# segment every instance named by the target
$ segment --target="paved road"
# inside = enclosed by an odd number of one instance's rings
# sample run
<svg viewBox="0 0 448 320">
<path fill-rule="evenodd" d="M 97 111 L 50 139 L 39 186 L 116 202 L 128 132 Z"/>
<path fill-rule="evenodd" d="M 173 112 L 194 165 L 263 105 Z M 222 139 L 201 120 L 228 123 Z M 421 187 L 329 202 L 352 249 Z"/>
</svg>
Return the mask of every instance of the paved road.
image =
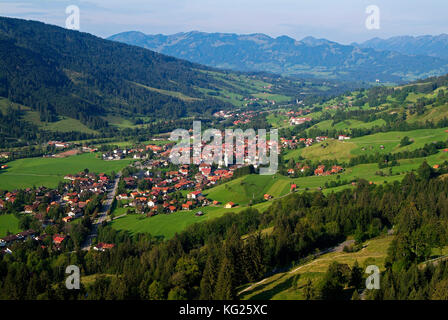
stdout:
<svg viewBox="0 0 448 320">
<path fill-rule="evenodd" d="M 116 176 L 113 188 L 108 190 L 106 199 L 103 203 L 102 207 L 102 211 L 97 215 L 96 219 L 92 225 L 91 232 L 88 236 L 82 247 L 82 250 L 90 250 L 91 245 L 92 243 L 92 239 L 97 236 L 97 232 L 98 226 L 102 224 L 107 218 L 107 212 L 110 208 L 116 195 L 119 181 L 121 176 L 121 171 Z"/>
</svg>

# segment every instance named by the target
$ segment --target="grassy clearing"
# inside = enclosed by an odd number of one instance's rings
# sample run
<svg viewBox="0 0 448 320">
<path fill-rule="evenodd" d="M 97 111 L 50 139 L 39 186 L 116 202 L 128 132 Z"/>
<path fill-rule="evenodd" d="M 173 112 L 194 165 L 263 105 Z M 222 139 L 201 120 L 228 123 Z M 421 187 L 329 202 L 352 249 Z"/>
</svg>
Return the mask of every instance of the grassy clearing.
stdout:
<svg viewBox="0 0 448 320">
<path fill-rule="evenodd" d="M 325 254 L 310 262 L 298 267 L 294 267 L 290 270 L 286 272 L 276 274 L 266 279 L 261 283 L 255 285 L 249 290 L 241 294 L 240 298 L 246 300 L 263 300 L 267 299 L 274 300 L 293 300 L 304 299 L 303 294 L 303 287 L 309 278 L 314 282 L 320 280 L 323 276 L 332 262 L 345 263 L 352 267 L 356 260 L 364 268 L 368 265 L 372 264 L 376 265 L 382 270 L 384 270 L 384 262 L 387 255 L 387 250 L 394 236 L 382 236 L 365 242 L 366 248 L 354 253 L 334 252 Z M 294 278 L 298 277 L 297 284 L 294 286 Z"/>
<path fill-rule="evenodd" d="M 308 130 L 312 129 L 331 130 L 345 130 L 350 133 L 350 129 L 361 128 L 371 128 L 377 126 L 382 126 L 386 124 L 386 123 L 383 119 L 379 119 L 371 122 L 365 122 L 357 120 L 347 120 L 343 121 L 333 124 L 333 120 L 328 120 L 322 121 L 313 126 Z"/>
<path fill-rule="evenodd" d="M 86 276 L 81 276 L 80 280 L 82 284 L 86 287 L 93 285 L 97 279 L 103 276 L 107 278 L 110 278 L 117 277 L 117 275 L 109 274 L 94 274 Z"/>
<path fill-rule="evenodd" d="M 291 100 L 291 98 L 287 96 L 277 94 L 273 94 L 265 92 L 261 93 L 252 94 L 254 97 L 266 100 L 274 101 L 278 103 L 285 102 L 287 102 Z"/>
<path fill-rule="evenodd" d="M 65 158 L 29 158 L 16 160 L 8 163 L 8 169 L 0 171 L 0 189 L 13 190 L 18 188 L 22 188 L 43 185 L 49 187 L 56 187 L 59 181 L 61 181 L 66 174 L 73 174 L 81 171 L 87 168 L 92 172 L 101 173 L 109 173 L 113 171 L 118 171 L 132 162 L 132 160 L 104 161 L 98 158 L 93 153 L 88 153 Z"/>
<path fill-rule="evenodd" d="M 150 91 L 152 91 L 165 95 L 171 96 L 182 100 L 188 102 L 195 101 L 199 101 L 203 99 L 195 98 L 187 96 L 180 92 L 166 90 L 150 87 L 139 83 L 133 82 L 132 81 L 133 84 L 144 88 Z"/>
<path fill-rule="evenodd" d="M 348 159 L 352 157 L 351 151 L 356 148 L 356 145 L 351 142 L 346 141 L 342 141 L 331 139 L 318 143 L 317 143 L 309 147 L 303 148 L 301 154 L 304 158 L 317 161 L 321 160 L 334 159 Z"/>
<path fill-rule="evenodd" d="M 40 128 L 44 130 L 52 131 L 65 132 L 69 132 L 73 131 L 86 133 L 91 134 L 97 134 L 98 132 L 89 128 L 78 120 L 72 118 L 60 116 L 58 121 L 52 122 L 48 122 L 50 123 L 40 121 L 40 114 L 36 111 L 27 111 L 24 117 L 24 120 L 28 121 L 36 125 Z"/>
<path fill-rule="evenodd" d="M 289 125 L 287 116 L 270 113 L 266 118 L 267 122 L 273 126 L 275 128 L 279 128 L 288 127 Z"/>
<path fill-rule="evenodd" d="M 448 105 L 444 105 L 437 107 L 433 107 L 426 111 L 424 114 L 420 115 L 415 114 L 413 115 L 409 115 L 407 119 L 407 122 L 421 122 L 432 121 L 436 122 L 443 119 L 444 118 L 448 118 Z"/>
<path fill-rule="evenodd" d="M 40 121 L 40 116 L 38 111 L 35 111 L 28 107 L 15 103 L 13 103 L 8 99 L 0 97 L 0 112 L 5 114 L 8 107 L 16 109 L 20 108 L 24 113 L 23 120 L 27 121 L 35 125 L 44 130 L 52 131 L 67 132 L 73 131 L 86 133 L 90 134 L 94 134 L 98 133 L 98 132 L 89 128 L 78 120 L 68 117 L 60 116 L 58 121 L 48 123 Z"/>
<path fill-rule="evenodd" d="M 355 155 L 381 153 L 393 153 L 403 151 L 411 151 L 423 147 L 425 144 L 437 141 L 443 141 L 448 139 L 448 133 L 444 131 L 448 129 L 448 128 L 439 128 L 435 129 L 424 129 L 402 132 L 395 131 L 375 134 L 352 139 L 350 141 L 358 146 L 357 148 L 352 150 L 351 154 Z M 399 147 L 401 139 L 406 136 L 407 136 L 415 141 L 411 144 L 404 147 Z M 383 144 L 384 149 L 379 148 Z M 363 147 L 366 150 L 362 150 Z"/>
<path fill-rule="evenodd" d="M 252 199 L 257 198 L 265 194 L 269 194 L 274 197 L 278 197 L 286 194 L 285 189 L 289 191 L 290 182 L 288 178 L 280 175 L 259 175 L 255 174 L 253 175 L 249 175 L 239 178 L 205 191 L 204 193 L 208 198 L 222 202 L 223 204 L 229 201 L 231 201 L 239 205 L 248 205 Z"/>
<path fill-rule="evenodd" d="M 14 234 L 15 234 L 21 231 L 18 224 L 19 224 L 19 220 L 12 214 L 8 214 L 4 215 L 0 215 L 0 238 L 6 236 L 8 231 Z"/>
</svg>

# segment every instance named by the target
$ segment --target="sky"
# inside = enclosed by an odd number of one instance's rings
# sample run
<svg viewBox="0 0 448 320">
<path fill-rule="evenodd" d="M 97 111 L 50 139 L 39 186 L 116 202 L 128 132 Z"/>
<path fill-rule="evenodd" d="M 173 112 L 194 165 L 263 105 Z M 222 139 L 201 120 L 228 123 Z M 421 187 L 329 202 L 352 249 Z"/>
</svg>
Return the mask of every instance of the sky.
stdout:
<svg viewBox="0 0 448 320">
<path fill-rule="evenodd" d="M 39 21 L 65 27 L 67 18 L 66 9 L 69 5 L 77 5 L 80 11 L 80 31 L 87 32 L 102 37 L 107 37 L 120 32 L 129 31 L 140 31 L 147 34 L 169 34 L 192 31 L 236 33 L 240 34 L 263 33 L 274 37 L 286 35 L 299 40 L 307 36 L 324 38 L 346 44 L 353 42 L 360 42 L 376 37 L 385 38 L 401 35 L 419 35 L 448 33 L 448 0 L 268 0 L 53 0 L 0 0 L 0 16 L 5 16 Z M 379 10 L 379 29 L 366 28 L 366 21 L 370 14 L 365 12 L 369 5 L 375 5 Z"/>
</svg>

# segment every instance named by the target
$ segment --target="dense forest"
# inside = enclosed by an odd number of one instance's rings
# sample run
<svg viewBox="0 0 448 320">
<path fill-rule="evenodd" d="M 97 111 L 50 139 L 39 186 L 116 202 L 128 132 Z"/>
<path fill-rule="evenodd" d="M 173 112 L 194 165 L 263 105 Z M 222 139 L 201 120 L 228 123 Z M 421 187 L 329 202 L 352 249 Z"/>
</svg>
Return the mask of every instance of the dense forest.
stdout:
<svg viewBox="0 0 448 320">
<path fill-rule="evenodd" d="M 3 255 L 0 264 L 0 297 L 4 299 L 230 299 L 237 299 L 237 288 L 243 284 L 259 280 L 277 270 L 283 270 L 297 264 L 315 252 L 338 244 L 351 234 L 360 243 L 393 229 L 395 237 L 387 259 L 384 285 L 381 290 L 367 296 L 374 299 L 438 298 L 446 285 L 447 273 L 445 264 L 420 270 L 416 266 L 430 257 L 432 248 L 440 248 L 448 245 L 448 181 L 444 178 L 448 168 L 445 163 L 437 172 L 425 163 L 414 173 L 409 173 L 402 181 L 376 186 L 360 180 L 355 188 L 325 195 L 320 192 L 294 193 L 283 199 L 276 201 L 264 213 L 250 208 L 238 214 L 229 213 L 220 218 L 191 226 L 170 240 L 164 240 L 147 234 L 131 235 L 104 225 L 99 229 L 98 240 L 119 245 L 108 252 L 82 251 L 62 252 L 52 249 L 51 241 L 44 249 L 33 240 L 14 246 L 12 254 Z M 358 268 L 352 267 L 353 284 L 348 276 L 343 276 L 338 265 L 332 265 L 324 278 L 319 283 L 309 283 L 308 299 L 329 299 L 345 297 L 338 292 L 348 286 L 355 288 L 360 282 Z M 83 276 L 97 275 L 92 285 L 73 291 L 65 289 L 63 268 L 73 263 L 81 268 Z M 267 227 L 274 227 L 271 233 L 262 233 Z"/>
<path fill-rule="evenodd" d="M 158 54 L 148 50 L 104 40 L 88 34 L 72 31 L 43 23 L 0 17 L 0 95 L 39 111 L 45 120 L 53 122 L 58 114 L 77 119 L 94 129 L 106 128 L 107 124 L 100 116 L 113 111 L 124 116 L 132 114 L 147 115 L 156 115 L 160 118 L 174 119 L 191 114 L 203 114 L 229 107 L 225 102 L 206 96 L 194 88 L 213 89 L 217 86 L 228 87 L 224 82 L 216 79 L 201 71 L 210 69 L 184 61 Z M 189 101 L 149 90 L 145 86 L 181 93 L 193 99 Z"/>
</svg>

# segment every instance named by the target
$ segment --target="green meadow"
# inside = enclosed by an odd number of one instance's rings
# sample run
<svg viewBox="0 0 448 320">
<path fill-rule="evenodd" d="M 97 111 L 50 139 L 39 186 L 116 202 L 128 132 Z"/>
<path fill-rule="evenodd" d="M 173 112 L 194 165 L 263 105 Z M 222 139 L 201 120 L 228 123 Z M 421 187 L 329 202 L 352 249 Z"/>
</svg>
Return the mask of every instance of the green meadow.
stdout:
<svg viewBox="0 0 448 320">
<path fill-rule="evenodd" d="M 402 132 L 394 131 L 374 134 L 351 139 L 344 141 L 340 141 L 333 139 L 329 139 L 320 143 L 316 143 L 312 146 L 300 149 L 288 150 L 284 156 L 285 160 L 293 159 L 297 161 L 298 157 L 301 156 L 307 159 L 315 161 L 330 159 L 337 159 L 342 161 L 346 161 L 355 156 L 363 155 L 393 153 L 405 151 L 412 151 L 419 148 L 422 148 L 425 144 L 438 141 L 444 141 L 448 139 L 448 133 L 444 131 L 448 128 L 438 128 L 436 129 L 422 129 Z M 400 147 L 400 140 L 407 135 L 413 142 L 409 145 Z M 380 149 L 382 145 L 385 149 Z"/>
<path fill-rule="evenodd" d="M 217 186 L 208 190 L 204 190 L 204 195 L 213 200 L 217 200 L 224 204 L 227 202 L 231 201 L 239 205 L 248 205 L 252 199 L 257 198 L 265 194 L 269 194 L 274 197 L 279 197 L 289 192 L 290 184 L 292 182 L 289 178 L 279 175 L 262 175 L 254 174 L 242 177 Z"/>
<path fill-rule="evenodd" d="M 220 217 L 227 213 L 233 212 L 236 213 L 248 208 L 246 207 L 238 207 L 230 209 L 226 209 L 221 206 L 217 207 L 210 206 L 191 210 L 180 211 L 170 214 L 162 214 L 151 217 L 145 217 L 144 215 L 136 214 L 132 214 L 121 217 L 111 222 L 111 226 L 116 229 L 128 231 L 132 234 L 143 233 L 149 233 L 154 236 L 163 237 L 167 239 L 171 238 L 177 233 L 181 232 L 188 226 L 192 224 L 201 222 Z M 271 203 L 265 202 L 252 207 L 261 211 L 265 210 Z M 205 214 L 202 216 L 194 216 L 197 211 L 201 211 Z M 122 210 L 114 213 L 118 216 L 127 210 Z"/>
<path fill-rule="evenodd" d="M 0 189 L 11 190 L 35 186 L 39 186 L 56 187 L 59 181 L 61 181 L 66 174 L 74 174 L 83 170 L 86 168 L 95 173 L 109 173 L 113 171 L 117 172 L 133 161 L 129 159 L 114 161 L 104 161 L 96 157 L 97 154 L 89 153 L 63 158 L 30 158 L 20 159 L 7 163 L 8 168 L 0 171 Z"/>
<path fill-rule="evenodd" d="M 350 129 L 361 128 L 371 128 L 377 126 L 382 126 L 386 124 L 386 123 L 383 119 L 379 119 L 371 122 L 365 122 L 358 120 L 346 120 L 339 122 L 335 124 L 333 120 L 325 120 L 318 123 L 313 126 L 307 130 L 313 129 L 330 130 L 334 129 L 335 130 L 345 130 L 349 133 Z"/>
<path fill-rule="evenodd" d="M 401 132 L 393 131 L 391 132 L 379 133 L 352 139 L 351 138 L 350 143 L 356 144 L 357 148 L 351 151 L 352 155 L 357 155 L 373 153 L 394 153 L 402 151 L 411 151 L 423 147 L 425 144 L 438 141 L 444 141 L 448 139 L 448 133 L 444 131 L 448 129 L 448 128 L 439 128 L 435 129 L 424 129 Z M 400 148 L 400 140 L 406 136 L 415 141 L 409 145 Z M 379 148 L 383 144 L 384 149 Z M 366 150 L 362 150 L 363 147 Z"/>
<path fill-rule="evenodd" d="M 7 232 L 11 232 L 11 233 L 15 234 L 21 231 L 19 227 L 19 220 L 12 214 L 8 214 L 4 215 L 0 215 L 0 238 L 7 236 Z"/>
</svg>

